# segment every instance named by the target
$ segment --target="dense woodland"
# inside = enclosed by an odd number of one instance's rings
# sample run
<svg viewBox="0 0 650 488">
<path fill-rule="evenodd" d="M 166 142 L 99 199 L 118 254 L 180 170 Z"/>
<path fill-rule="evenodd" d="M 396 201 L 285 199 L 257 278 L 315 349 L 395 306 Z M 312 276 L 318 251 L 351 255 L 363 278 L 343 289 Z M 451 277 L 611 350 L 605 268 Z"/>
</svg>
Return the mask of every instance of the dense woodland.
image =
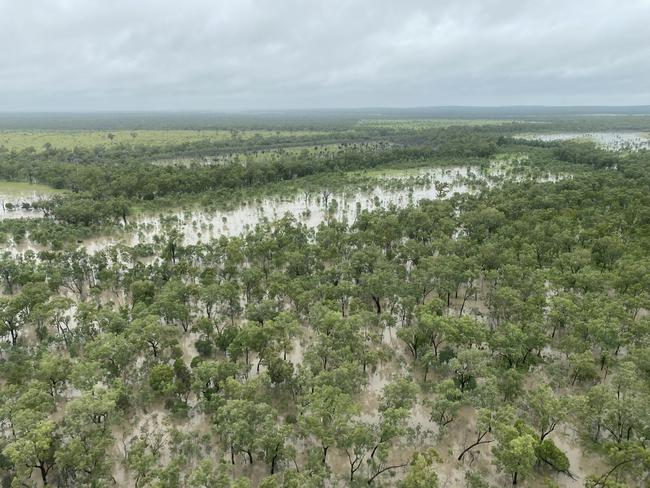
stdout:
<svg viewBox="0 0 650 488">
<path fill-rule="evenodd" d="M 272 131 L 257 138 L 232 138 L 230 142 L 145 147 L 138 144 L 64 150 L 50 147 L 0 152 L 0 180 L 29 181 L 67 190 L 65 194 L 33 204 L 47 212 L 44 218 L 0 221 L 5 250 L 0 257 L 0 470 L 3 486 L 109 487 L 288 487 L 372 486 L 481 488 L 509 486 L 616 488 L 649 486 L 650 474 L 650 152 L 610 152 L 585 142 L 546 142 L 517 140 L 516 133 L 540 129 L 542 122 L 410 129 L 355 128 L 354 123 L 325 121 L 333 127 L 326 136 L 279 136 Z M 149 248 L 115 245 L 90 254 L 77 240 L 127 224 L 144 205 L 154 208 L 181 202 L 227 201 L 229 194 L 262 191 L 267 186 L 298 189 L 304 180 L 335 186 L 343 174 L 388 167 L 488 166 L 496 156 L 525 155 L 521 170 L 569 174 L 557 181 L 509 178 L 476 191 L 361 212 L 353 222 L 342 222 L 331 216 L 314 229 L 289 216 L 261 224 L 241 235 L 188 246 L 174 221 L 164 226 Z M 157 165 L 162 158 L 231 156 L 221 164 Z M 604 128 L 613 118 L 544 122 L 554 127 Z M 17 243 L 40 234 L 44 250 L 18 252 Z M 284 147 L 307 147 L 269 159 L 251 156 Z M 643 117 L 613 123 L 647 124 Z M 322 144 L 335 144 L 336 150 L 320 151 Z"/>
</svg>

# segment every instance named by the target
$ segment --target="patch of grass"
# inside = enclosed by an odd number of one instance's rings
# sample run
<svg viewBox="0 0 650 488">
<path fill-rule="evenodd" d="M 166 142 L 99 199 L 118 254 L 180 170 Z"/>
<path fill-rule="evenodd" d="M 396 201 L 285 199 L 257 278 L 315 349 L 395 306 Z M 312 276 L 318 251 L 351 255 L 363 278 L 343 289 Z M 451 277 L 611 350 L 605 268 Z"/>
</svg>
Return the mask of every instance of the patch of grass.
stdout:
<svg viewBox="0 0 650 488">
<path fill-rule="evenodd" d="M 54 189 L 45 185 L 37 184 L 33 184 L 22 182 L 0 181 L 0 196 L 5 197 L 30 197 L 34 195 L 50 195 L 63 192 L 63 190 Z"/>
<path fill-rule="evenodd" d="M 38 152 L 44 151 L 47 145 L 57 149 L 72 149 L 76 147 L 86 148 L 99 146 L 130 145 L 165 146 L 201 141 L 218 142 L 223 141 L 263 139 L 273 137 L 294 137 L 320 135 L 319 131 L 301 130 L 292 131 L 274 130 L 153 130 L 84 131 L 78 130 L 46 131 L 0 131 L 0 146 L 8 150 L 20 151 L 31 147 Z"/>
</svg>

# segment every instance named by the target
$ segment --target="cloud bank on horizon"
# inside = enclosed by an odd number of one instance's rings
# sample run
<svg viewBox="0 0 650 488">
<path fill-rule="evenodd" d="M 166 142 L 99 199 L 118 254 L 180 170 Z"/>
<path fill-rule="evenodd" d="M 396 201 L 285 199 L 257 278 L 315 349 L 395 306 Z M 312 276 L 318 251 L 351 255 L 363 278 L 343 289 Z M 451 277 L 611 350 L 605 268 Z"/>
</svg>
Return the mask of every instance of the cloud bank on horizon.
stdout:
<svg viewBox="0 0 650 488">
<path fill-rule="evenodd" d="M 337 107 L 471 105 L 630 105 L 650 103 L 650 0 L 572 0 L 402 0 L 398 2 L 386 0 L 138 0 L 0 0 L 0 110 L 234 110 Z"/>
</svg>

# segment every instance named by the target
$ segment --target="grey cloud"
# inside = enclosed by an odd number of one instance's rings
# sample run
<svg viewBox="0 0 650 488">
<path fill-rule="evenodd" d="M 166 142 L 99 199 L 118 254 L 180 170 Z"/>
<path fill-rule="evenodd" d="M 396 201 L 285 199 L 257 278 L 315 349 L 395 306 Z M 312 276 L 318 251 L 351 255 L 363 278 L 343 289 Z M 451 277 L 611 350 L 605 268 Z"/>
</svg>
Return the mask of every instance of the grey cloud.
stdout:
<svg viewBox="0 0 650 488">
<path fill-rule="evenodd" d="M 571 2 L 556 0 L 399 0 L 312 0 L 0 0 L 0 110 L 102 110 L 179 109 L 224 110 L 323 107 L 544 104 L 650 104 L 650 38 L 647 31 L 650 18 L 650 0 L 576 0 Z"/>
</svg>

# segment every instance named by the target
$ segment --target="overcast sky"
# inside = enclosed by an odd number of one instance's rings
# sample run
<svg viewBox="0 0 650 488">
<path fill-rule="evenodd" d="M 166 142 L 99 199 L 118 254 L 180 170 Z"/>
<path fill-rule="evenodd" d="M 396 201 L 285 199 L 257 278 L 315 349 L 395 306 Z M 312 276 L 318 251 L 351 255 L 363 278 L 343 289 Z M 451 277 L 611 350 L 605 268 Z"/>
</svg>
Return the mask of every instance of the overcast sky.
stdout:
<svg viewBox="0 0 650 488">
<path fill-rule="evenodd" d="M 466 105 L 606 105 L 650 103 L 650 0 L 254 0 L 0 0 L 0 110 L 201 110 L 216 111 L 293 108 Z"/>
</svg>

